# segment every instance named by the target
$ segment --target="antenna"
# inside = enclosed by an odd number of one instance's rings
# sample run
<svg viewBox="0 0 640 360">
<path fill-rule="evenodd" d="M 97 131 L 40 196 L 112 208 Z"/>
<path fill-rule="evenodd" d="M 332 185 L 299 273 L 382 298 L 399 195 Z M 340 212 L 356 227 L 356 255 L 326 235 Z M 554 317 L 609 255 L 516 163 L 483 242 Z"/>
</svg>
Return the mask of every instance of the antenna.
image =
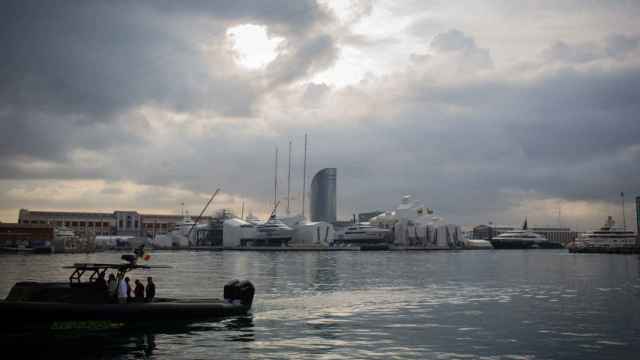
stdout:
<svg viewBox="0 0 640 360">
<path fill-rule="evenodd" d="M 305 216 L 305 207 L 306 187 L 306 175 L 307 155 L 307 135 L 305 132 L 305 139 L 304 156 L 303 177 L 302 199 L 302 213 L 303 219 Z"/>
<path fill-rule="evenodd" d="M 275 158 L 274 177 L 274 207 L 277 201 L 277 185 L 278 187 L 277 178 L 278 158 L 278 148 L 276 145 L 275 152 Z"/>
<path fill-rule="evenodd" d="M 561 216 L 561 202 L 558 207 L 558 226 L 561 227 L 562 227 Z"/>
<path fill-rule="evenodd" d="M 194 223 L 189 230 L 187 234 L 187 237 L 188 239 L 192 231 L 195 226 L 199 221 L 206 210 L 210 204 L 220 191 L 220 188 L 218 188 L 213 194 L 209 200 L 204 207 Z"/>
<path fill-rule="evenodd" d="M 287 192 L 287 206 L 286 213 L 288 217 L 290 214 L 290 189 L 291 169 L 291 163 L 292 147 L 292 143 L 293 142 L 289 141 L 289 148 L 288 167 L 288 171 Z"/>
</svg>

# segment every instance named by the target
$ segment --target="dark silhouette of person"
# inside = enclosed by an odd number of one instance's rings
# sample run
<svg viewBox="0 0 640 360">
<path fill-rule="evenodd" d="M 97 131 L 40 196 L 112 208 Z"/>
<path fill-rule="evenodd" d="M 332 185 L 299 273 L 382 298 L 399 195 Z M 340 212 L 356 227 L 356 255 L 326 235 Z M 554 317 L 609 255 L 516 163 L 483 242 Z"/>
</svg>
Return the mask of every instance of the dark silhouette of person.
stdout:
<svg viewBox="0 0 640 360">
<path fill-rule="evenodd" d="M 107 283 L 105 279 L 105 274 L 103 273 L 99 273 L 98 277 L 94 282 L 93 286 L 94 286 L 97 292 L 99 299 L 106 301 L 108 301 L 108 287 Z"/>
<path fill-rule="evenodd" d="M 130 279 L 129 277 L 125 277 L 125 282 L 127 286 L 127 299 L 129 302 L 132 298 L 131 293 L 131 288 Z"/>
<path fill-rule="evenodd" d="M 107 284 L 106 282 L 104 273 L 100 273 L 94 283 L 95 287 L 100 290 L 105 292 L 106 294 L 107 288 Z"/>
<path fill-rule="evenodd" d="M 134 291 L 135 299 L 136 302 L 143 302 L 145 297 L 145 290 L 143 285 L 140 280 L 136 279 L 135 282 L 135 287 Z"/>
<path fill-rule="evenodd" d="M 152 279 L 152 277 L 148 277 L 147 280 L 146 292 L 145 301 L 148 302 L 152 302 L 155 296 L 156 290 L 155 285 Z"/>
</svg>

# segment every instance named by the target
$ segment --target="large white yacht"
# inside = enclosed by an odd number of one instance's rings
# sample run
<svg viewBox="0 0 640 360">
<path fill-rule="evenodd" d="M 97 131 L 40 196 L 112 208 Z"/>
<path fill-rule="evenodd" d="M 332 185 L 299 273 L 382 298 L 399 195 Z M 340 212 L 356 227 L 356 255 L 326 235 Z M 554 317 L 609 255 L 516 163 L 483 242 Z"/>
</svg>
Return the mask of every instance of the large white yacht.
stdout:
<svg viewBox="0 0 640 360">
<path fill-rule="evenodd" d="M 255 226 L 256 234 L 256 238 L 251 245 L 256 246 L 286 246 L 292 238 L 294 230 L 279 219 L 273 213 L 267 221 L 261 221 L 254 219 L 247 219 L 247 221 Z"/>
<path fill-rule="evenodd" d="M 335 240 L 336 244 L 342 244 L 346 245 L 351 244 L 355 244 L 359 245 L 366 244 L 376 244 L 388 242 L 390 233 L 390 230 L 377 227 L 366 222 L 358 222 L 340 229 L 336 229 L 336 238 Z"/>
<path fill-rule="evenodd" d="M 572 247 L 576 249 L 622 249 L 635 247 L 637 239 L 635 233 L 632 231 L 627 231 L 622 225 L 616 225 L 614 220 L 609 216 L 604 226 L 599 229 L 581 234 L 575 241 Z"/>
<path fill-rule="evenodd" d="M 492 238 L 490 241 L 495 249 L 553 249 L 564 248 L 559 242 L 550 241 L 542 235 L 532 232 L 527 229 L 527 222 L 526 219 L 522 229 L 508 231 Z"/>
</svg>

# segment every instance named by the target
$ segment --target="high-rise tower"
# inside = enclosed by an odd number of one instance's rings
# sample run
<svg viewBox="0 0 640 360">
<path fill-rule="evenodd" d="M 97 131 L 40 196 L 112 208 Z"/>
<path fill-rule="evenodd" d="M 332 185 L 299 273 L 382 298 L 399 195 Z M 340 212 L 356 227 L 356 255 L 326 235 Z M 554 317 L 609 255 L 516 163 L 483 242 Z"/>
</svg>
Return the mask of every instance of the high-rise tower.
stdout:
<svg viewBox="0 0 640 360">
<path fill-rule="evenodd" d="M 312 180 L 311 186 L 310 209 L 310 215 L 311 221 L 322 221 L 332 223 L 336 221 L 336 214 L 337 204 L 336 200 L 337 186 L 336 187 L 337 172 L 337 168 L 325 168 L 316 173 Z"/>
</svg>

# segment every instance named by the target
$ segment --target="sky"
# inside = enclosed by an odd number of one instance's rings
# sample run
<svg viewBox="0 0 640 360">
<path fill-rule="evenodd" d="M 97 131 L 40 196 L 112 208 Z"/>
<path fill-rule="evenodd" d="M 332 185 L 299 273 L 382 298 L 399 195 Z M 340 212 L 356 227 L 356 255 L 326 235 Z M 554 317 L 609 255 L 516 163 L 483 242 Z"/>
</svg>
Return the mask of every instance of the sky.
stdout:
<svg viewBox="0 0 640 360">
<path fill-rule="evenodd" d="M 274 156 L 279 148 L 278 184 L 279 214 L 287 212 L 288 143 L 292 142 L 291 214 L 301 213 L 304 134 L 309 134 L 307 184 L 315 172 L 326 167 L 338 168 L 338 218 L 349 219 L 352 213 L 395 208 L 404 194 L 409 194 L 454 224 L 521 224 L 526 216 L 530 225 L 564 225 L 583 231 L 602 224 L 609 214 L 622 223 L 621 191 L 625 194 L 627 224 L 633 223 L 635 198 L 640 192 L 640 1 L 550 1 L 327 0 L 143 1 L 5 1 L 0 16 L 0 221 L 16 221 L 19 209 L 107 211 L 133 209 L 145 213 L 179 214 L 182 205 L 196 215 L 218 187 L 221 191 L 211 209 L 229 208 L 239 213 L 243 202 L 247 211 L 259 216 L 270 213 L 274 198 Z"/>
</svg>

